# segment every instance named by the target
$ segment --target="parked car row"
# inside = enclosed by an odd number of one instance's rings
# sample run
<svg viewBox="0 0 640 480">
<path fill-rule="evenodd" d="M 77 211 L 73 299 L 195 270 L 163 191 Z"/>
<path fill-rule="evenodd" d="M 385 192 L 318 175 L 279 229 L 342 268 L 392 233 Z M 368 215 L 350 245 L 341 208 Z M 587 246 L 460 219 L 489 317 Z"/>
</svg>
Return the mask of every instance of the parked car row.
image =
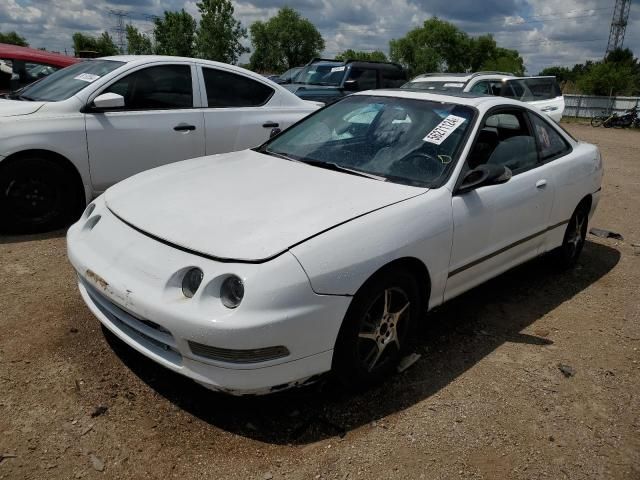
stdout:
<svg viewBox="0 0 640 480">
<path fill-rule="evenodd" d="M 125 343 L 162 365 L 212 389 L 238 394 L 267 393 L 313 382 L 329 371 L 347 385 L 362 389 L 392 374 L 410 344 L 410 330 L 425 312 L 512 267 L 550 251 L 559 265 L 574 266 L 585 242 L 588 222 L 599 201 L 603 162 L 596 147 L 575 140 L 532 103 L 506 98 L 505 89 L 545 90 L 535 80 L 506 78 L 501 73 L 446 77 L 422 76 L 407 84 L 405 71 L 397 64 L 316 59 L 300 70 L 287 88 L 242 68 L 204 60 L 158 56 L 115 56 L 75 63 L 11 94 L 0 105 L 0 224 L 5 231 L 38 231 L 78 219 L 68 232 L 68 257 L 77 272 L 81 296 L 102 324 Z"/>
</svg>

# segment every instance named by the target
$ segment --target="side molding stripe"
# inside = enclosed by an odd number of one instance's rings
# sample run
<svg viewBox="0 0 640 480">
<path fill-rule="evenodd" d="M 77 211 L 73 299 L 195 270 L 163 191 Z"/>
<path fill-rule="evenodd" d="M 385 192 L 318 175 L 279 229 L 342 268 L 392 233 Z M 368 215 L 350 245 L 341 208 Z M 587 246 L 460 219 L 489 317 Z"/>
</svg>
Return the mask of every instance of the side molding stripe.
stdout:
<svg viewBox="0 0 640 480">
<path fill-rule="evenodd" d="M 452 271 L 448 274 L 448 279 L 455 275 L 475 266 L 496 256 L 508 250 L 531 240 L 552 230 L 569 223 L 570 219 L 558 223 L 543 230 L 528 236 L 515 242 L 487 255 L 462 266 Z"/>
</svg>

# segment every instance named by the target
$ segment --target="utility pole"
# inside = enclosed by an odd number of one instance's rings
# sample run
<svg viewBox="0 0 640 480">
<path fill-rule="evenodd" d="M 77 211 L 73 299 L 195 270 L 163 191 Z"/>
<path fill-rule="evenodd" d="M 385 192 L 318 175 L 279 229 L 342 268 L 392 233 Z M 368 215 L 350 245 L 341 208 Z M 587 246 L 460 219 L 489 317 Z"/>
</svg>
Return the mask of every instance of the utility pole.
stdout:
<svg viewBox="0 0 640 480">
<path fill-rule="evenodd" d="M 109 14 L 115 17 L 115 25 L 112 26 L 112 31 L 116 40 L 116 44 L 122 53 L 126 53 L 126 49 L 127 45 L 126 40 L 126 32 L 125 19 L 128 15 L 128 12 L 121 10 L 109 9 Z"/>
<path fill-rule="evenodd" d="M 631 0 L 615 0 L 615 5 L 611 23 L 609 39 L 605 54 L 605 57 L 612 51 L 623 46 L 624 38 L 630 10 Z"/>
</svg>

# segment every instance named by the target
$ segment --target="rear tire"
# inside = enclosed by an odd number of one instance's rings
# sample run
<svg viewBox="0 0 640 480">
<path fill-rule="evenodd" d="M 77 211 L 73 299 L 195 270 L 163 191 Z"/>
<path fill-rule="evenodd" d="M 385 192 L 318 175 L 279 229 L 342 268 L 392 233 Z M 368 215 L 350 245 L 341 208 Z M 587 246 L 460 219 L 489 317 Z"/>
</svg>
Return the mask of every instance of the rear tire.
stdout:
<svg viewBox="0 0 640 480">
<path fill-rule="evenodd" d="M 410 272 L 399 268 L 382 272 L 366 283 L 355 296 L 344 319 L 335 347 L 332 368 L 333 372 L 346 387 L 358 390 L 365 389 L 380 382 L 392 374 L 405 353 L 411 337 L 410 333 L 412 325 L 419 316 L 421 311 L 418 282 Z"/>
<path fill-rule="evenodd" d="M 79 201 L 72 175 L 57 163 L 47 158 L 32 156 L 16 159 L 6 163 L 0 163 L 0 231 L 4 233 L 35 233 L 49 231 L 66 225 L 71 220 L 78 209 Z"/>
<path fill-rule="evenodd" d="M 562 245 L 553 251 L 554 257 L 561 269 L 568 269 L 574 267 L 577 263 L 582 250 L 585 244 L 588 226 L 588 219 L 589 209 L 587 205 L 581 204 L 575 210 L 567 226 Z"/>
</svg>

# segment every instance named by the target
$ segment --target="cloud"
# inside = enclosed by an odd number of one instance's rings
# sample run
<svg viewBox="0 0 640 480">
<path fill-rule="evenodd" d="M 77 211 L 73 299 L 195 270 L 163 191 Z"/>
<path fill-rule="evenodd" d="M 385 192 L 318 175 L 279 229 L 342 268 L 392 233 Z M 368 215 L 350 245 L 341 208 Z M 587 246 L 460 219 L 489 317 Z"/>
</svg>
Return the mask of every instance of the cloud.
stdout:
<svg viewBox="0 0 640 480">
<path fill-rule="evenodd" d="M 433 15 L 452 22 L 471 35 L 492 33 L 500 46 L 518 49 L 523 56 L 528 73 L 537 74 L 542 68 L 552 65 L 570 65 L 590 59 L 594 61 L 603 57 L 609 34 L 613 3 L 599 0 L 485 0 L 274 0 L 239 0 L 234 3 L 237 18 L 247 27 L 256 20 L 264 20 L 275 14 L 280 7 L 287 5 L 297 10 L 319 28 L 326 41 L 324 56 L 331 56 L 345 49 L 388 51 L 389 39 L 401 37 Z M 43 47 L 53 50 L 72 52 L 71 36 L 76 31 L 97 35 L 115 25 L 115 18 L 109 15 L 110 8 L 130 12 L 128 20 L 144 31 L 153 29 L 149 15 L 161 15 L 166 10 L 184 9 L 199 18 L 195 0 L 0 0 L 0 31 L 15 30 L 25 36 L 33 47 Z M 640 56 L 640 3 L 633 1 L 624 44 Z"/>
</svg>

